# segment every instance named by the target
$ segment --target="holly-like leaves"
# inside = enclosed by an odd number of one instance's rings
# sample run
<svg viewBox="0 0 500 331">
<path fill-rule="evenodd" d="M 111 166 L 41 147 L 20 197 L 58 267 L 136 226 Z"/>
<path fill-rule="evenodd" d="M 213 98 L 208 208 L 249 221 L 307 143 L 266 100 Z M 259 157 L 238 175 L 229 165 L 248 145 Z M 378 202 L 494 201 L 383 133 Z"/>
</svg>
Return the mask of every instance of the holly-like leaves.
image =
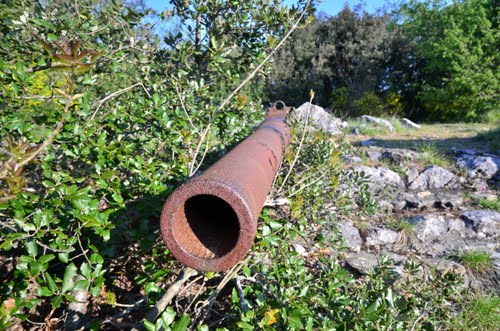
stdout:
<svg viewBox="0 0 500 331">
<path fill-rule="evenodd" d="M 45 41 L 36 35 L 32 35 L 42 46 L 48 53 L 53 62 L 58 63 L 52 65 L 50 69 L 60 69 L 80 73 L 84 72 L 91 69 L 99 57 L 100 57 L 105 53 L 102 51 L 98 51 L 91 49 L 82 50 L 80 46 L 80 42 L 76 40 L 70 41 L 64 36 L 61 37 L 59 41 L 49 42 L 51 41 Z"/>
</svg>

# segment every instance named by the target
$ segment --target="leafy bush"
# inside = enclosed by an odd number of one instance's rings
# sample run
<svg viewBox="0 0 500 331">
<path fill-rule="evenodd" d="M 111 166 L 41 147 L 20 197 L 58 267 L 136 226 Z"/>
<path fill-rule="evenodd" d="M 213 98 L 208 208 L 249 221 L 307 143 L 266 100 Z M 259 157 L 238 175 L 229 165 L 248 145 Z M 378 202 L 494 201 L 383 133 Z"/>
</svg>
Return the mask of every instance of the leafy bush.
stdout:
<svg viewBox="0 0 500 331">
<path fill-rule="evenodd" d="M 287 31 L 297 11 L 283 8 L 263 6 L 257 0 L 243 3 L 208 1 L 202 8 L 197 1 L 178 3 L 164 19 L 181 21 L 176 33 L 170 32 L 162 42 L 151 32 L 152 24 L 140 23 L 148 12 L 116 1 L 104 2 L 91 0 L 70 4 L 61 1 L 25 6 L 24 2 L 15 0 L 1 3 L 0 28 L 5 36 L 0 44 L 1 113 L 0 120 L 0 137 L 3 142 L 0 162 L 0 254 L 2 265 L 0 292 L 3 300 L 0 329 L 31 320 L 44 322 L 47 312 L 61 313 L 74 298 L 76 291 L 88 291 L 96 302 L 130 301 L 142 294 L 154 303 L 161 288 L 157 285 L 165 281 L 176 264 L 157 236 L 159 211 L 168 193 L 199 168 L 211 162 L 237 141 L 246 136 L 263 117 L 261 100 L 251 91 L 258 91 L 258 85 L 247 87 L 227 103 L 223 111 L 217 110 L 225 97 L 262 61 L 273 41 Z M 203 30 L 203 40 L 191 41 L 188 37 L 195 28 Z M 213 12 L 230 15 L 231 19 L 222 21 L 212 16 Z M 114 281 L 114 275 L 120 275 L 128 290 Z M 203 16 L 201 23 L 191 19 L 197 15 Z M 204 131 L 207 139 L 200 139 Z"/>
</svg>

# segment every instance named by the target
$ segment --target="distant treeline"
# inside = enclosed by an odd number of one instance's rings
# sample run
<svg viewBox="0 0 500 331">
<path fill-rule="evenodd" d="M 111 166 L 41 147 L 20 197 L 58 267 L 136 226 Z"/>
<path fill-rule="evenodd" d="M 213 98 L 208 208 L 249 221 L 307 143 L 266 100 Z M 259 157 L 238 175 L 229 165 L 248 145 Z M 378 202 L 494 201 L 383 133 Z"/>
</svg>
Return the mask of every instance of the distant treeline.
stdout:
<svg viewBox="0 0 500 331">
<path fill-rule="evenodd" d="M 315 90 L 317 103 L 330 109 L 339 116 L 366 114 L 379 115 L 405 115 L 419 120 L 446 121 L 475 121 L 482 120 L 497 121 L 500 116 L 499 95 L 499 61 L 500 31 L 498 27 L 500 2 L 496 0 L 410 1 L 389 11 L 380 11 L 374 14 L 368 13 L 360 6 L 353 9 L 346 5 L 342 11 L 335 16 L 316 15 L 315 19 L 304 28 L 296 31 L 286 46 L 277 53 L 268 83 L 269 99 L 281 98 L 293 104 L 298 104 L 306 100 L 310 89 Z"/>
</svg>

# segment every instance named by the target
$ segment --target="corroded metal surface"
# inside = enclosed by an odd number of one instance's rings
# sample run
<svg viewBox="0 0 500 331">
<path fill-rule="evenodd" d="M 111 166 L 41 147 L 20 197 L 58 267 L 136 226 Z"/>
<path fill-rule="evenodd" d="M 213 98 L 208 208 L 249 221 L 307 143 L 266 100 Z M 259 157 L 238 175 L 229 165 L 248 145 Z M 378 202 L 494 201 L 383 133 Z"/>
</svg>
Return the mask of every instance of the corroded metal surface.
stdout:
<svg viewBox="0 0 500 331">
<path fill-rule="evenodd" d="M 258 218 L 282 159 L 284 152 L 290 141 L 290 132 L 285 120 L 289 109 L 281 101 L 266 110 L 266 118 L 254 132 L 208 169 L 200 176 L 192 179 L 173 192 L 164 205 L 161 217 L 161 228 L 163 239 L 174 256 L 185 265 L 198 270 L 207 271 L 220 271 L 228 269 L 243 259 L 248 252 L 255 238 Z"/>
</svg>

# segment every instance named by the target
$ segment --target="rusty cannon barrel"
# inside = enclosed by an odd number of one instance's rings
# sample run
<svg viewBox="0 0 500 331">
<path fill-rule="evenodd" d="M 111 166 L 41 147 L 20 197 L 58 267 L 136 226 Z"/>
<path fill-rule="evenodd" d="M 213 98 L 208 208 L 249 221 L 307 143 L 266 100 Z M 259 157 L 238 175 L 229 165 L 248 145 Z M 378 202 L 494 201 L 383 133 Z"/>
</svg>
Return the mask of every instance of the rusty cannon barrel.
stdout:
<svg viewBox="0 0 500 331">
<path fill-rule="evenodd" d="M 171 194 L 164 205 L 161 216 L 161 228 L 163 239 L 171 252 L 182 263 L 194 269 L 202 271 L 222 271 L 234 266 L 246 256 L 255 238 L 257 226 L 257 221 L 283 157 L 284 153 L 290 142 L 290 131 L 286 123 L 286 116 L 289 110 L 283 102 L 277 102 L 271 107 L 266 109 L 266 117 L 256 130 L 201 175 L 188 181 Z"/>
</svg>

